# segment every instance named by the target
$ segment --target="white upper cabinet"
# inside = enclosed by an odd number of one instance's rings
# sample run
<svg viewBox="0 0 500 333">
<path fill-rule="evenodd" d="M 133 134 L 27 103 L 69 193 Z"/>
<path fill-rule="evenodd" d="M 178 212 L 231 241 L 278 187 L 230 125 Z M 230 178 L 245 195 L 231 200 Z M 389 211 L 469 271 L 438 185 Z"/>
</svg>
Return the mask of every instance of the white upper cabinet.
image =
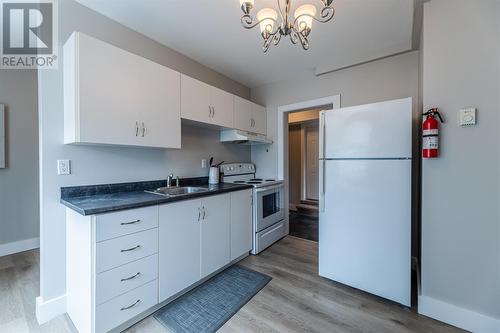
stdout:
<svg viewBox="0 0 500 333">
<path fill-rule="evenodd" d="M 253 103 L 252 102 L 252 106 L 253 128 L 253 132 L 255 132 L 261 134 L 267 135 L 267 115 L 266 108 L 257 104 Z"/>
<path fill-rule="evenodd" d="M 234 95 L 220 89 L 211 86 L 211 95 L 212 116 L 211 121 L 212 123 L 223 127 L 232 128 L 234 127 Z"/>
<path fill-rule="evenodd" d="M 230 128 L 234 127 L 234 96 L 231 94 L 202 82 L 185 75 L 181 75 L 181 117 L 187 119 L 199 122 Z"/>
<path fill-rule="evenodd" d="M 210 123 L 212 112 L 210 102 L 210 85 L 185 75 L 181 74 L 181 117 L 187 119 L 206 123 Z"/>
<path fill-rule="evenodd" d="M 114 46 L 81 33 L 74 32 L 64 46 L 64 126 L 64 143 L 103 144 L 168 148 L 181 148 L 180 97 L 180 73 Z"/>
<path fill-rule="evenodd" d="M 252 118 L 252 102 L 249 101 L 238 96 L 235 96 L 234 103 L 234 127 L 241 130 L 249 131 L 253 130 L 252 126 L 253 122 Z"/>
<path fill-rule="evenodd" d="M 267 125 L 266 127 L 267 120 L 266 109 L 263 107 L 250 101 L 249 101 L 235 95 L 234 106 L 234 127 L 238 129 L 246 131 L 265 135 L 267 131 Z"/>
</svg>

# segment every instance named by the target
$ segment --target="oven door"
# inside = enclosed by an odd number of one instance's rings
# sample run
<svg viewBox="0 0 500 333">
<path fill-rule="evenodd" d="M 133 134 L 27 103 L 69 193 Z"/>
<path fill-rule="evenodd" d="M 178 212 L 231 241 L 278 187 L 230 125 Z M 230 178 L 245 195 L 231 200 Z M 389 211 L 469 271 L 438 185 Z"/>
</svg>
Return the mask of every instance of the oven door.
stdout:
<svg viewBox="0 0 500 333">
<path fill-rule="evenodd" d="M 256 220 L 256 233 L 284 219 L 284 190 L 283 184 L 268 187 L 255 189 L 255 199 L 254 203 Z"/>
</svg>

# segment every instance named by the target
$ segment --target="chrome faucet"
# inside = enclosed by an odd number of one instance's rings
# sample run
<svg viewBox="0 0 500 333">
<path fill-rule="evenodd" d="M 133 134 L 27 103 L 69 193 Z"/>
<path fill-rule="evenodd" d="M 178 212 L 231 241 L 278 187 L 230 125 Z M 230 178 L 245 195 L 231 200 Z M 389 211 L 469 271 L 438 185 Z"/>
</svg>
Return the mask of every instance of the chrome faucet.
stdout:
<svg viewBox="0 0 500 333">
<path fill-rule="evenodd" d="M 167 181 L 167 186 L 168 188 L 171 187 L 171 183 L 173 179 L 174 176 L 172 172 L 169 176 L 168 174 Z"/>
</svg>

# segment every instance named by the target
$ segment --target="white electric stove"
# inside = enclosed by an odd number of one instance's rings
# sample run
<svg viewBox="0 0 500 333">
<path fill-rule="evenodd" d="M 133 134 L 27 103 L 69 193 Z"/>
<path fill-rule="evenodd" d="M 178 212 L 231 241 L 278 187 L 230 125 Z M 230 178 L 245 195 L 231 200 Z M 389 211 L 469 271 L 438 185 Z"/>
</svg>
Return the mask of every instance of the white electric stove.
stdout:
<svg viewBox="0 0 500 333">
<path fill-rule="evenodd" d="M 287 231 L 285 218 L 284 199 L 284 190 L 283 181 L 279 180 L 262 178 L 257 178 L 255 165 L 251 163 L 228 163 L 220 165 L 220 170 L 223 176 L 223 182 L 239 184 L 248 184 L 253 186 L 253 243 L 252 254 L 257 254 L 285 236 Z"/>
</svg>

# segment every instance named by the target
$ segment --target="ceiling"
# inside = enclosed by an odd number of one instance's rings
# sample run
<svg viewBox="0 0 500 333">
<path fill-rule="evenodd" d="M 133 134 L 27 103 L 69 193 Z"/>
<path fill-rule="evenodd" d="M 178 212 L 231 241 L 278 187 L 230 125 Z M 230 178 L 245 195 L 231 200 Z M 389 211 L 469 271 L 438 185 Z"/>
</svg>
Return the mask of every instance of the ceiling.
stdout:
<svg viewBox="0 0 500 333">
<path fill-rule="evenodd" d="M 267 54 L 262 53 L 262 40 L 258 27 L 248 30 L 242 28 L 240 23 L 241 11 L 238 0 L 77 0 L 78 2 L 195 60 L 249 87 L 253 87 L 273 82 L 292 78 L 305 72 L 323 73 L 407 51 L 412 48 L 412 40 L 414 0 L 335 0 L 333 4 L 336 10 L 333 20 L 325 24 L 313 23 L 310 39 L 310 50 L 304 51 L 300 45 L 292 45 L 288 38 L 282 40 L 278 46 L 271 46 Z M 255 0 L 257 10 L 263 7 L 276 7 L 276 0 Z M 318 0 L 292 0 L 292 13 L 297 5 L 304 3 L 322 3 Z"/>
</svg>

